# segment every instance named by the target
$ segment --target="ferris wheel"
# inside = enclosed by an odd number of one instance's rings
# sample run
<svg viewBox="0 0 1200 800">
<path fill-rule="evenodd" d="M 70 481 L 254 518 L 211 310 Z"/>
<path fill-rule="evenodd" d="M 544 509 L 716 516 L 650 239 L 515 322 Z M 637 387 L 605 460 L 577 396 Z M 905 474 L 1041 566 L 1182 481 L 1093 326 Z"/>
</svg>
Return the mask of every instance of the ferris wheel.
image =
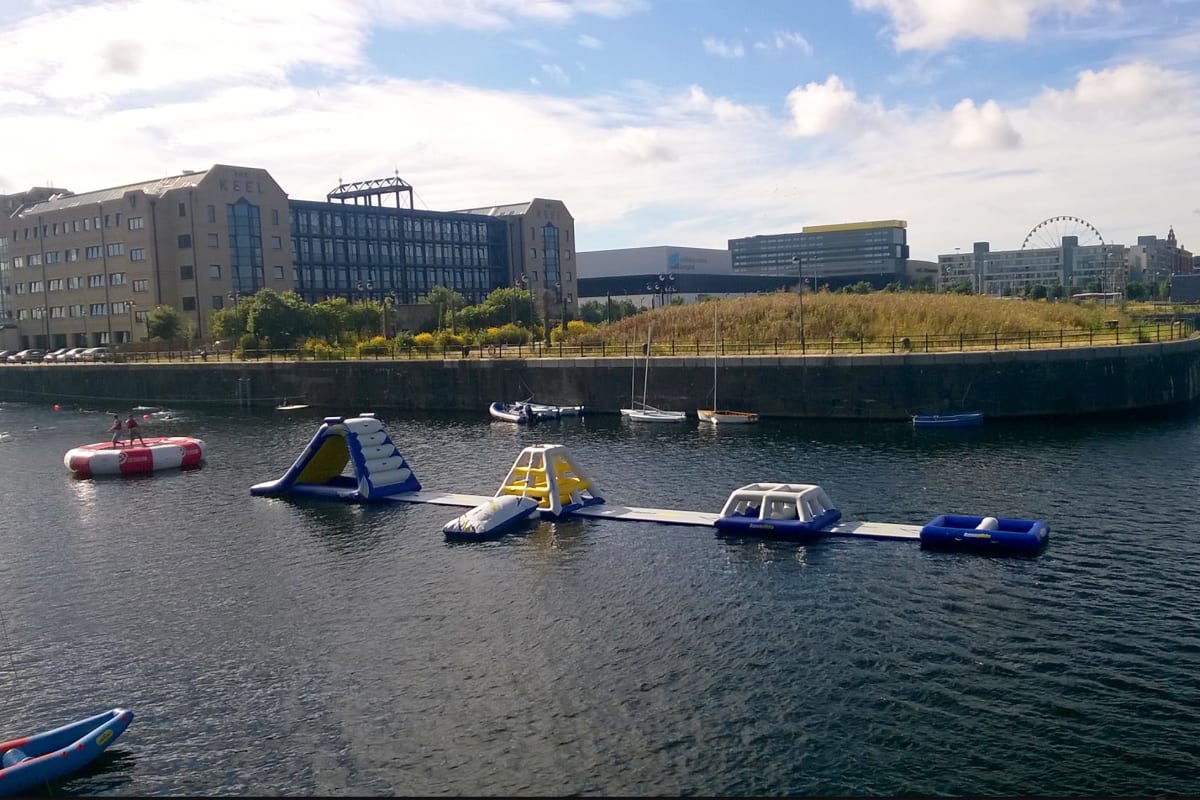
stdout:
<svg viewBox="0 0 1200 800">
<path fill-rule="evenodd" d="M 1077 237 L 1078 246 L 1085 247 L 1105 244 L 1103 237 L 1097 228 L 1089 222 L 1081 218 L 1073 216 L 1056 216 L 1043 220 L 1030 230 L 1021 246 L 1021 250 L 1040 249 L 1056 249 L 1061 247 L 1063 238 L 1069 236 Z"/>
</svg>

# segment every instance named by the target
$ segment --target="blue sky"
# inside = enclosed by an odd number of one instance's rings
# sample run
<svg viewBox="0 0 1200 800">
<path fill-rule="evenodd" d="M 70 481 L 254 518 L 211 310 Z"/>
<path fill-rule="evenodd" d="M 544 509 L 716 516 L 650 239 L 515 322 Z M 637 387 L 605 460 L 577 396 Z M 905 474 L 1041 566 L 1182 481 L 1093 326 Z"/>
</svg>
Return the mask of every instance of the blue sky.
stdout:
<svg viewBox="0 0 1200 800">
<path fill-rule="evenodd" d="M 339 182 L 398 174 L 416 187 L 418 207 L 447 210 L 542 197 L 562 199 L 573 213 L 581 251 L 662 244 L 722 248 L 731 237 L 796 230 L 804 225 L 873 219 L 906 219 L 914 258 L 928 258 L 987 239 L 997 249 L 1016 248 L 1037 222 L 1059 214 L 1083 217 L 1113 243 L 1174 229 L 1182 244 L 1200 253 L 1200 91 L 1200 0 L 428 0 L 93 0 L 15 0 L 0 23 L 0 193 L 46 184 L 85 191 L 223 163 L 266 167 L 293 198 L 318 199 Z"/>
</svg>

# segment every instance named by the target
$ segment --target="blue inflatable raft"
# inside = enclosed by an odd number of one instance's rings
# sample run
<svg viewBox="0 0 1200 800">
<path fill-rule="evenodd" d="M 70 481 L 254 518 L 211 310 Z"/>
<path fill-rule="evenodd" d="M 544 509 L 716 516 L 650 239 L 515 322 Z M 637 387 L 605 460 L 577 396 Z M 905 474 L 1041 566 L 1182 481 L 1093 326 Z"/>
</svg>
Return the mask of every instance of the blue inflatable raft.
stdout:
<svg viewBox="0 0 1200 800">
<path fill-rule="evenodd" d="M 920 542 L 923 547 L 962 550 L 985 553 L 1022 554 L 1036 554 L 1044 548 L 1049 539 L 1049 527 L 1045 521 L 952 514 L 945 514 L 937 517 L 921 528 Z"/>
<path fill-rule="evenodd" d="M 46 784 L 63 778 L 85 767 L 118 738 L 133 720 L 133 711 L 117 708 L 45 732 L 0 743 L 0 796 L 22 795 L 44 790 Z"/>
</svg>

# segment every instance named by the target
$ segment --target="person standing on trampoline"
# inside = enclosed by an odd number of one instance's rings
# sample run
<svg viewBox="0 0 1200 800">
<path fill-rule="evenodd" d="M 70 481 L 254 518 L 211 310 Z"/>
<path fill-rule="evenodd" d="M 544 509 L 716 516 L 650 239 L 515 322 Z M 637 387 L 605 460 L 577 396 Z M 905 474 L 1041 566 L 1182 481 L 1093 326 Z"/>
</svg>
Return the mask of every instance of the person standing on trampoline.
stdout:
<svg viewBox="0 0 1200 800">
<path fill-rule="evenodd" d="M 143 446 L 146 443 L 140 432 L 140 428 L 138 423 L 134 414 L 130 414 L 125 423 L 126 428 L 129 436 L 128 444 L 132 446 L 135 436 Z"/>
</svg>

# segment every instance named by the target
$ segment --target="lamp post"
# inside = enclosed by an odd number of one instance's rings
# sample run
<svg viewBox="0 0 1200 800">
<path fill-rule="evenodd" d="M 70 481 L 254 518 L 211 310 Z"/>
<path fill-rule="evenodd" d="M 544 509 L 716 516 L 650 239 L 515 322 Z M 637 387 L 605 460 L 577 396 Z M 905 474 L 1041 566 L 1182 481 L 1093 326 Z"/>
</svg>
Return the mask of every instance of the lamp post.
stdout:
<svg viewBox="0 0 1200 800">
<path fill-rule="evenodd" d="M 130 326 L 129 343 L 134 342 L 136 319 L 136 302 L 132 299 L 127 302 L 130 320 Z"/>
<path fill-rule="evenodd" d="M 390 308 L 396 304 L 397 298 L 394 293 L 384 294 L 383 301 L 383 335 L 385 339 L 389 338 L 388 329 L 388 313 Z"/>
<path fill-rule="evenodd" d="M 804 308 L 803 301 L 805 287 L 802 269 L 802 261 L 798 255 L 791 258 L 792 264 L 796 267 L 799 279 L 799 301 L 800 329 L 799 333 L 801 350 L 803 355 L 805 352 Z"/>
<path fill-rule="evenodd" d="M 562 334 L 564 339 L 567 331 L 566 308 L 566 297 L 562 290 L 561 282 L 555 284 L 556 290 L 560 304 L 560 310 L 561 316 L 560 321 Z"/>
<path fill-rule="evenodd" d="M 87 321 L 89 314 L 88 306 L 84 304 L 80 306 L 84 329 L 84 347 L 91 347 L 88 334 L 88 325 Z"/>
</svg>

